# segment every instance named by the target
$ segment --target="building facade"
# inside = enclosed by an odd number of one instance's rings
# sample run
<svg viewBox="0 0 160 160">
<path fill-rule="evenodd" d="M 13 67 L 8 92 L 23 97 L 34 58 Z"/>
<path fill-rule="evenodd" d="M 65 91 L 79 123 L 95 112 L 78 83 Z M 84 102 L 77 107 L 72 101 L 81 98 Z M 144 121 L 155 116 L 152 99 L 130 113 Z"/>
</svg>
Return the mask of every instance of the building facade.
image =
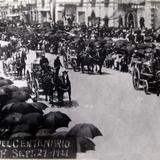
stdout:
<svg viewBox="0 0 160 160">
<path fill-rule="evenodd" d="M 160 26 L 160 20 L 159 16 L 160 8 L 160 0 L 56 0 L 58 1 L 53 0 L 55 5 L 55 21 L 59 20 L 63 20 L 66 24 L 68 19 L 72 19 L 74 22 L 79 23 L 79 24 L 84 22 L 89 25 L 92 25 L 100 22 L 101 26 L 103 23 L 103 19 L 108 16 L 109 22 L 109 26 L 112 26 L 117 27 L 121 25 L 121 26 L 128 27 L 140 27 L 140 21 L 143 20 L 145 25 L 145 27 L 149 28 L 153 27 L 156 28 Z"/>
<path fill-rule="evenodd" d="M 37 5 L 36 3 L 37 9 L 36 7 L 37 13 L 37 20 L 39 23 L 48 22 L 51 20 L 51 0 L 37 0 Z"/>
</svg>

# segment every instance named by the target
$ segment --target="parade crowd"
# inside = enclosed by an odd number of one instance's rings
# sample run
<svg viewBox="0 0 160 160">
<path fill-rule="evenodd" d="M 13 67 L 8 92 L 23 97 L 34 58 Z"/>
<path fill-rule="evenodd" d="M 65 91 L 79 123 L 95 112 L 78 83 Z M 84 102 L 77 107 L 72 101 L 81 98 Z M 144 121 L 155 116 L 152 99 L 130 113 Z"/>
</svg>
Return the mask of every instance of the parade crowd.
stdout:
<svg viewBox="0 0 160 160">
<path fill-rule="evenodd" d="M 26 54 L 28 54 L 29 50 L 42 50 L 48 53 L 58 55 L 62 55 L 68 63 L 68 55 L 73 53 L 76 57 L 76 63 L 74 67 L 81 67 L 82 71 L 84 71 L 84 66 L 87 65 L 89 70 L 94 71 L 94 65 L 99 65 L 99 73 L 101 73 L 102 65 L 122 71 L 128 72 L 129 68 L 132 64 L 132 60 L 135 58 L 139 58 L 142 60 L 146 55 L 146 48 L 150 48 L 152 52 L 158 52 L 157 45 L 160 41 L 160 33 L 159 29 L 151 29 L 145 28 L 144 24 L 140 24 L 141 28 L 131 28 L 133 27 L 127 28 L 120 26 L 117 28 L 113 27 L 109 27 L 105 22 L 103 26 L 96 25 L 94 26 L 87 26 L 86 24 L 67 26 L 64 25 L 63 21 L 60 21 L 54 24 L 47 23 L 30 25 L 22 23 L 23 22 L 15 23 L 14 21 L 4 20 L 0 23 L 1 25 L 0 30 L 1 28 L 0 37 L 1 41 L 7 41 L 8 43 L 4 45 L 2 43 L 0 46 L 0 55 L 4 58 L 6 67 L 12 71 L 11 74 L 17 69 L 18 76 L 22 78 L 22 70 L 24 70 L 24 76 L 25 74 L 25 66 Z"/>
</svg>

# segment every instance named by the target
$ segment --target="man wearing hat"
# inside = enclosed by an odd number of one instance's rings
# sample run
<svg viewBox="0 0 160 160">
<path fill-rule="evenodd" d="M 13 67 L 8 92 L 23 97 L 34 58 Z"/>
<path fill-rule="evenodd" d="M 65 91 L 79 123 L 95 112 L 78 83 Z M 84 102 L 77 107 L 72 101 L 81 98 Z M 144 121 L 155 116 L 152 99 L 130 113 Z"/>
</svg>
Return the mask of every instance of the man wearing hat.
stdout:
<svg viewBox="0 0 160 160">
<path fill-rule="evenodd" d="M 54 62 L 54 66 L 56 70 L 56 77 L 58 77 L 59 73 L 60 67 L 63 67 L 59 58 L 59 57 L 58 55 Z"/>
<path fill-rule="evenodd" d="M 42 54 L 40 62 L 40 67 L 41 65 L 42 70 L 45 70 L 45 65 L 48 64 L 49 64 L 49 62 L 47 58 L 46 58 L 44 54 Z"/>
</svg>

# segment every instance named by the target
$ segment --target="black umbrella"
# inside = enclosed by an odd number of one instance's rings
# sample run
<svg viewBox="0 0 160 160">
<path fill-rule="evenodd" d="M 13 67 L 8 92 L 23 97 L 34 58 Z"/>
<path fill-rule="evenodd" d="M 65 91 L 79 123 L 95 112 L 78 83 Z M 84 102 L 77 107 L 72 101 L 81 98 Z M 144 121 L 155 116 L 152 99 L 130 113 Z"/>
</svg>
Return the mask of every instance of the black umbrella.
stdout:
<svg viewBox="0 0 160 160">
<path fill-rule="evenodd" d="M 55 112 L 51 112 L 45 115 L 44 118 L 44 123 L 45 127 L 49 128 L 54 129 L 56 130 L 57 128 L 64 127 L 68 127 L 68 125 L 71 120 L 67 115 L 59 111 Z"/>
<path fill-rule="evenodd" d="M 82 123 L 78 124 L 71 128 L 67 135 L 70 136 L 85 137 L 93 138 L 97 136 L 102 136 L 102 134 L 97 127 L 96 127 L 92 124 L 85 123 L 81 124 Z"/>
<path fill-rule="evenodd" d="M 7 94 L 6 90 L 1 87 L 0 88 L 0 96 L 2 96 L 6 95 L 7 97 Z"/>
<path fill-rule="evenodd" d="M 12 92 L 12 94 L 11 98 L 14 99 L 21 101 L 25 101 L 29 99 L 30 98 L 31 98 L 30 94 L 25 91 L 14 91 L 16 92 Z"/>
<path fill-rule="evenodd" d="M 15 102 L 17 103 L 12 103 L 5 105 L 2 109 L 2 113 L 11 113 L 15 112 L 25 114 L 29 113 L 33 113 L 34 112 L 43 114 L 43 112 L 35 108 L 30 104 L 25 102 Z"/>
<path fill-rule="evenodd" d="M 33 107 L 38 109 L 41 110 L 41 111 L 46 109 L 47 108 L 49 107 L 45 104 L 40 102 L 32 102 L 31 104 Z"/>
<path fill-rule="evenodd" d="M 9 79 L 5 79 L 8 83 L 10 85 L 14 84 L 13 81 L 12 81 Z"/>
<path fill-rule="evenodd" d="M 41 124 L 42 126 L 43 120 L 43 116 L 39 113 L 27 113 L 29 114 L 25 114 L 21 119 L 20 123 L 23 124 L 27 124 L 33 128 L 34 129 L 40 126 Z"/>
<path fill-rule="evenodd" d="M 4 80 L 5 78 L 4 77 L 0 77 L 0 80 Z"/>
<path fill-rule="evenodd" d="M 0 87 L 11 84 L 6 80 L 4 79 L 5 80 L 0 80 Z"/>
<path fill-rule="evenodd" d="M 31 88 L 27 87 L 21 87 L 20 86 L 19 91 L 23 91 L 29 94 L 32 94 L 33 93 Z"/>
<path fill-rule="evenodd" d="M 87 138 L 78 137 L 77 139 L 77 143 L 79 146 L 80 147 L 76 149 L 78 149 L 77 152 L 84 153 L 87 151 L 91 150 L 95 150 L 95 144 L 92 142 L 93 141 Z"/>
<path fill-rule="evenodd" d="M 0 87 L 5 90 L 7 93 L 10 92 L 14 92 L 19 90 L 19 88 L 13 85 L 7 85 Z"/>
<path fill-rule="evenodd" d="M 29 127 L 31 126 L 27 124 L 20 124 L 16 125 L 14 129 L 13 128 L 12 133 L 16 133 L 23 132 L 31 133 L 33 128 Z"/>
<path fill-rule="evenodd" d="M 52 130 L 45 128 L 41 128 L 43 129 L 39 129 L 36 134 L 36 137 L 41 138 L 46 137 L 44 138 L 48 137 L 51 137 L 52 135 Z"/>
<path fill-rule="evenodd" d="M 54 133 L 51 135 L 55 138 L 65 138 L 67 136 L 67 132 L 65 131 L 59 131 Z"/>
<path fill-rule="evenodd" d="M 30 133 L 24 132 L 17 132 L 19 133 L 15 133 L 11 135 L 9 139 L 29 139 L 33 137 Z"/>
<path fill-rule="evenodd" d="M 1 120 L 0 125 L 6 127 L 7 127 L 7 126 L 12 128 L 13 126 L 18 124 L 20 121 L 23 115 L 20 113 L 13 113 L 9 114 L 4 118 Z"/>
</svg>

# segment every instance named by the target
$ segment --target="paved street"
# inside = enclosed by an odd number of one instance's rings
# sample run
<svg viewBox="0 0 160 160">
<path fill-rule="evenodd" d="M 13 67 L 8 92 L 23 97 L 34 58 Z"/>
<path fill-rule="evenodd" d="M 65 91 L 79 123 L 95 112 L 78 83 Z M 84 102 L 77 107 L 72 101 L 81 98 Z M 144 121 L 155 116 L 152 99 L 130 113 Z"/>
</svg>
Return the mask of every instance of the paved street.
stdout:
<svg viewBox="0 0 160 160">
<path fill-rule="evenodd" d="M 72 93 L 73 107 L 66 106 L 60 109 L 55 106 L 53 107 L 49 107 L 46 112 L 53 110 L 60 110 L 66 113 L 71 117 L 72 121 L 69 127 L 71 127 L 77 123 L 91 123 L 98 127 L 103 134 L 103 137 L 98 137 L 94 139 L 96 146 L 96 151 L 87 152 L 87 154 L 80 154 L 78 158 L 91 158 L 109 160 L 151 160 L 158 160 L 160 156 L 160 138 L 159 140 L 160 132 L 160 98 L 155 95 L 147 95 L 142 91 L 138 91 L 134 90 L 132 84 L 131 79 L 131 75 L 127 73 L 123 73 L 104 68 L 103 69 L 103 75 L 93 75 L 83 74 L 79 72 L 75 72 L 69 69 L 69 75 L 71 80 L 72 86 Z M 33 58 L 32 54 L 29 54 L 28 61 L 31 57 Z M 16 82 L 16 86 L 20 84 L 19 82 Z M 26 85 L 24 81 L 20 83 Z M 50 61 L 54 61 L 51 58 Z M 67 101 L 67 94 L 66 99 Z"/>
</svg>

